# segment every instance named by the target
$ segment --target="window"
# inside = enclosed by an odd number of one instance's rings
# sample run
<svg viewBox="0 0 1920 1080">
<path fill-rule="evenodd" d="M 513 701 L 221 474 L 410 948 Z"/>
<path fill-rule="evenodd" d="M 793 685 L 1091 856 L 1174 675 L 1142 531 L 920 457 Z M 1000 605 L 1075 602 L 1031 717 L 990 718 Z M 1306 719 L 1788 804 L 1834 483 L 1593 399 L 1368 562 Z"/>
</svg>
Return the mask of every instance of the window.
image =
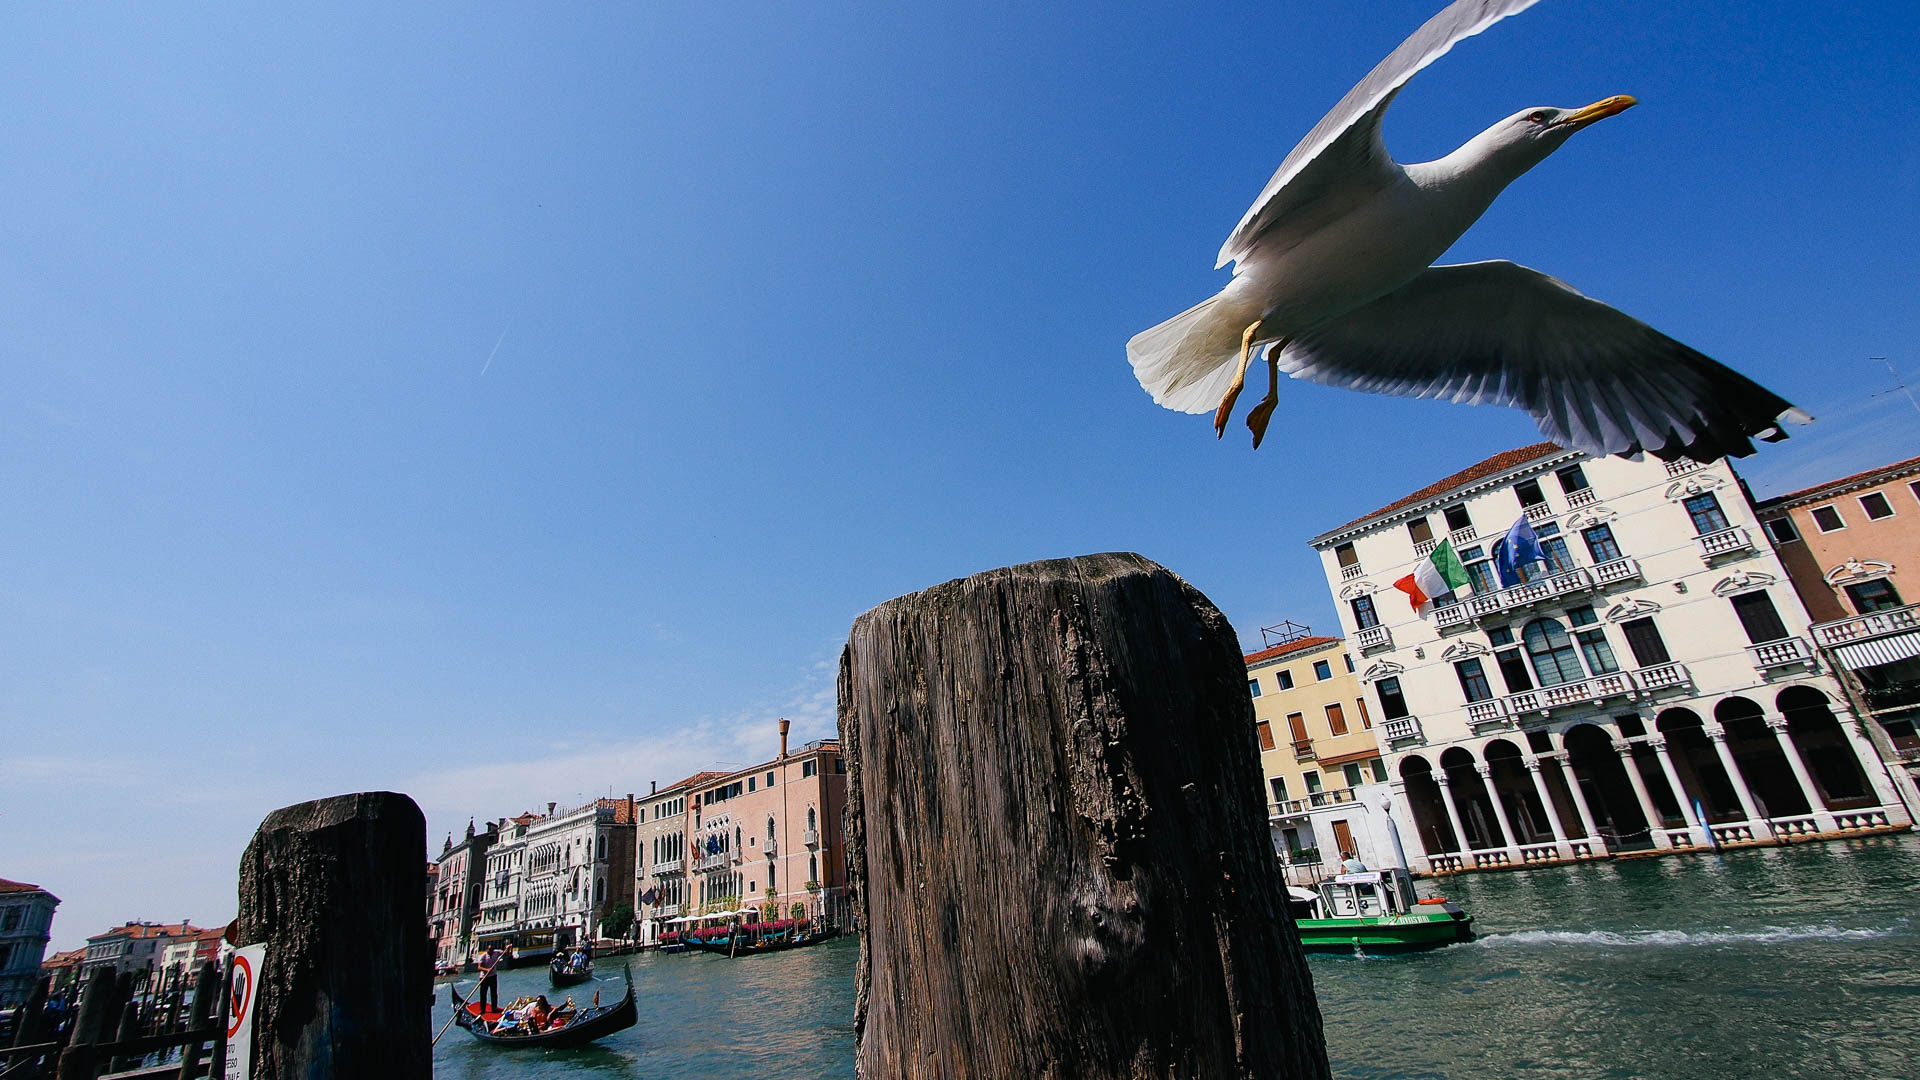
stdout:
<svg viewBox="0 0 1920 1080">
<path fill-rule="evenodd" d="M 1576 630 L 1574 634 L 1589 672 L 1596 675 L 1609 673 L 1619 670 L 1618 662 L 1591 606 L 1582 606 L 1568 610 L 1569 620 L 1574 626 L 1585 628 Z"/>
<path fill-rule="evenodd" d="M 1845 586 L 1845 592 L 1857 612 L 1863 615 L 1871 612 L 1891 609 L 1903 606 L 1899 595 L 1889 580 L 1883 578 Z"/>
<path fill-rule="evenodd" d="M 1353 660 L 1350 654 L 1343 654 L 1345 668 L 1348 673 L 1354 673 L 1355 667 Z"/>
<path fill-rule="evenodd" d="M 1683 505 L 1690 517 L 1697 534 L 1704 535 L 1729 529 L 1730 525 L 1715 495 L 1709 492 L 1686 499 Z"/>
<path fill-rule="evenodd" d="M 1338 702 L 1325 705 L 1325 713 L 1331 734 L 1337 736 L 1349 733 L 1342 706 Z"/>
<path fill-rule="evenodd" d="M 598 838 L 597 845 L 597 859 L 601 861 L 605 860 L 607 856 L 607 838 L 603 835 Z"/>
<path fill-rule="evenodd" d="M 1255 725 L 1259 744 L 1261 751 L 1267 751 L 1275 749 L 1275 743 L 1269 721 L 1260 720 Z"/>
<path fill-rule="evenodd" d="M 1574 464 L 1557 470 L 1555 474 L 1564 493 L 1570 497 L 1576 492 L 1588 489 L 1589 484 L 1580 465 Z"/>
<path fill-rule="evenodd" d="M 1836 507 L 1829 505 L 1815 508 L 1811 513 L 1812 518 L 1818 529 L 1823 533 L 1828 533 L 1841 530 L 1846 527 L 1844 522 Z"/>
<path fill-rule="evenodd" d="M 1375 690 L 1381 704 L 1383 717 L 1389 720 L 1409 716 L 1409 711 L 1399 681 L 1397 677 L 1388 677 L 1375 684 Z"/>
<path fill-rule="evenodd" d="M 757 780 L 757 776 L 750 776 L 747 780 L 747 791 L 752 792 L 756 790 Z"/>
<path fill-rule="evenodd" d="M 1363 729 L 1371 729 L 1373 725 L 1370 716 L 1366 702 L 1364 698 L 1354 699 L 1362 722 Z"/>
<path fill-rule="evenodd" d="M 802 771 L 803 778 L 816 775 L 818 771 L 818 764 L 816 759 L 809 759 L 803 762 Z"/>
<path fill-rule="evenodd" d="M 1621 558 L 1622 554 L 1609 525 L 1601 524 L 1583 530 L 1581 535 L 1595 564 L 1604 563 Z"/>
<path fill-rule="evenodd" d="M 1329 662 L 1323 659 L 1314 662 L 1313 669 L 1317 680 L 1325 680 L 1331 678 L 1332 673 Z"/>
<path fill-rule="evenodd" d="M 1368 760 L 1374 783 L 1389 783 L 1389 775 L 1382 758 L 1373 758 Z"/>
<path fill-rule="evenodd" d="M 1768 535 L 1776 545 L 1798 541 L 1800 538 L 1789 517 L 1781 517 L 1764 522 L 1763 526 Z"/>
<path fill-rule="evenodd" d="M 1343 765 L 1343 772 L 1346 786 L 1350 788 L 1357 787 L 1366 782 L 1360 764 L 1356 762 L 1351 762 Z"/>
<path fill-rule="evenodd" d="M 1523 510 L 1531 506 L 1544 504 L 1546 500 L 1537 481 L 1533 480 L 1527 480 L 1515 485 L 1514 489 Z"/>
<path fill-rule="evenodd" d="M 1353 598 L 1350 603 L 1358 630 L 1379 626 L 1379 621 L 1371 595 L 1361 595 Z"/>
<path fill-rule="evenodd" d="M 1407 528 L 1411 539 L 1417 544 L 1433 541 L 1433 533 L 1428 518 L 1424 515 L 1407 522 Z"/>
<path fill-rule="evenodd" d="M 1472 531 L 1473 526 L 1467 511 L 1463 505 L 1456 505 L 1443 510 L 1443 516 L 1450 532 Z"/>
<path fill-rule="evenodd" d="M 1558 535 L 1560 531 L 1558 524 L 1549 522 L 1536 527 L 1536 536 L 1545 559 L 1545 568 L 1536 563 L 1532 568 L 1530 578 L 1545 573 L 1564 573 L 1573 570 L 1575 565 L 1571 557 L 1565 538 Z"/>
<path fill-rule="evenodd" d="M 1292 742 L 1296 751 L 1310 749 L 1311 743 L 1304 722 L 1304 713 L 1290 713 L 1287 717 Z"/>
<path fill-rule="evenodd" d="M 1526 625 L 1522 637 L 1535 674 L 1541 685 L 1552 686 L 1578 681 L 1584 676 L 1572 641 L 1565 629 L 1557 620 L 1539 619 Z"/>
<path fill-rule="evenodd" d="M 1454 667 L 1467 702 L 1471 703 L 1487 700 L 1494 696 L 1480 660 L 1477 657 L 1455 662 Z"/>
<path fill-rule="evenodd" d="M 1859 501 L 1866 516 L 1869 520 L 1879 520 L 1893 516 L 1894 512 L 1889 501 L 1883 493 L 1877 491 L 1868 493 L 1859 497 Z"/>
<path fill-rule="evenodd" d="M 605 898 L 605 879 L 597 879 L 595 883 L 594 894 L 594 902 L 599 903 L 604 902 Z"/>
<path fill-rule="evenodd" d="M 769 771 L 766 775 L 765 784 L 769 789 L 775 785 L 775 772 Z"/>
<path fill-rule="evenodd" d="M 1251 697 L 1256 698 L 1260 697 L 1262 692 L 1261 685 L 1257 677 L 1248 680 L 1249 693 Z"/>
<path fill-rule="evenodd" d="M 1304 774 L 1304 783 L 1309 796 L 1321 792 L 1323 788 L 1320 774 L 1316 771 L 1311 771 Z"/>
<path fill-rule="evenodd" d="M 1288 798 L 1286 782 L 1284 778 L 1276 777 L 1269 780 L 1274 803 L 1285 803 Z"/>
<path fill-rule="evenodd" d="M 1621 623 L 1621 627 L 1637 665 L 1641 667 L 1649 667 L 1670 662 L 1671 657 L 1658 630 L 1650 616 Z"/>
<path fill-rule="evenodd" d="M 1483 547 L 1475 545 L 1456 552 L 1468 573 L 1472 590 L 1479 595 L 1497 590 L 1498 586 L 1492 563 L 1488 561 Z"/>
<path fill-rule="evenodd" d="M 1788 634 L 1767 592 L 1762 590 L 1735 595 L 1730 599 L 1751 643 L 1758 644 L 1787 638 Z"/>
<path fill-rule="evenodd" d="M 1359 561 L 1352 543 L 1345 543 L 1338 546 L 1334 549 L 1338 566 L 1342 568 L 1357 566 Z"/>
<path fill-rule="evenodd" d="M 1294 687 L 1294 680 L 1289 670 L 1282 669 L 1275 674 L 1279 689 L 1283 691 L 1290 690 Z"/>
</svg>

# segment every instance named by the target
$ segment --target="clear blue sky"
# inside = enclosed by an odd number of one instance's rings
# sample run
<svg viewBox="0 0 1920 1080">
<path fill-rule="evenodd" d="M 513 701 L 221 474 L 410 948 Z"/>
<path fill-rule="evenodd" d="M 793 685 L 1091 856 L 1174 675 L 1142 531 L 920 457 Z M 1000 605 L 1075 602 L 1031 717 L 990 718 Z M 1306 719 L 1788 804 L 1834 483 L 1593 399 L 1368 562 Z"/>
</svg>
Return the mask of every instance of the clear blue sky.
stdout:
<svg viewBox="0 0 1920 1080">
<path fill-rule="evenodd" d="M 383 5 L 228 12 L 199 7 L 11 9 L 0 17 L 0 497 L 0 875 L 44 884 L 63 897 L 54 945 L 68 948 L 120 919 L 230 918 L 238 852 L 266 811 L 311 796 L 390 786 L 421 799 L 434 845 L 467 822 L 769 756 L 781 714 L 806 738 L 832 732 L 832 667 L 852 618 L 887 598 L 995 565 L 1102 550 L 1136 549 L 1187 576 L 1227 612 L 1250 647 L 1278 619 L 1335 625 L 1308 537 L 1492 452 L 1536 439 L 1521 414 L 1287 385 L 1266 449 L 1152 405 L 1125 363 L 1126 338 L 1218 289 L 1217 246 L 1293 142 L 1440 0 L 1358 3 L 929 6 L 651 5 L 412 12 Z M 1822 418 L 1742 468 L 1763 494 L 1920 451 L 1920 420 L 1867 357 L 1884 354 L 1920 383 L 1920 119 L 1915 6 L 1713 2 L 1659 5 L 1550 0 L 1463 46 L 1414 82 L 1389 115 L 1388 142 L 1402 161 L 1437 156 L 1513 110 L 1635 93 L 1642 107 L 1587 131 L 1509 191 L 1450 258 L 1510 257 L 1557 275 L 1744 370 Z"/>
</svg>

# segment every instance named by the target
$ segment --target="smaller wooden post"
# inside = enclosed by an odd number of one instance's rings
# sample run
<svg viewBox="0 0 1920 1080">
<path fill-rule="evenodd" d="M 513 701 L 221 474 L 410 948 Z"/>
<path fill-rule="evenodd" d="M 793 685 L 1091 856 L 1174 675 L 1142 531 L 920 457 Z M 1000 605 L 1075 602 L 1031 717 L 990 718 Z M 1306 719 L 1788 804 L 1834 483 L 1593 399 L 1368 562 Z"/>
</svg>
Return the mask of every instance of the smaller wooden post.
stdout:
<svg viewBox="0 0 1920 1080">
<path fill-rule="evenodd" d="M 123 1003 L 114 1041 L 120 1043 L 128 1042 L 138 1038 L 141 1033 L 141 1013 L 139 1002 L 130 993 L 127 1000 Z M 113 1067 L 115 1071 L 125 1071 L 133 1069 L 142 1059 L 131 1055 L 121 1054 L 113 1059 Z"/>
<path fill-rule="evenodd" d="M 215 1000 L 220 988 L 220 977 L 216 962 L 209 960 L 202 964 L 197 974 L 193 1001 L 187 1024 L 188 1030 L 199 1030 L 213 1021 Z M 182 1045 L 180 1069 L 176 1080 L 192 1080 L 196 1076 L 199 1059 L 203 1051 L 203 1043 L 193 1042 Z"/>
<path fill-rule="evenodd" d="M 58 1080 L 92 1080 L 97 1070 L 94 1047 L 102 1041 L 111 1023 L 120 984 L 124 981 L 112 968 L 103 966 L 95 969 L 88 977 L 82 990 L 68 1045 L 60 1057 L 57 1073 Z"/>
<path fill-rule="evenodd" d="M 19 1015 L 13 1045 L 17 1047 L 31 1045 L 43 1041 L 46 1029 L 44 1014 L 46 1003 L 49 995 L 50 977 L 42 976 L 37 982 L 27 1003 Z"/>
</svg>

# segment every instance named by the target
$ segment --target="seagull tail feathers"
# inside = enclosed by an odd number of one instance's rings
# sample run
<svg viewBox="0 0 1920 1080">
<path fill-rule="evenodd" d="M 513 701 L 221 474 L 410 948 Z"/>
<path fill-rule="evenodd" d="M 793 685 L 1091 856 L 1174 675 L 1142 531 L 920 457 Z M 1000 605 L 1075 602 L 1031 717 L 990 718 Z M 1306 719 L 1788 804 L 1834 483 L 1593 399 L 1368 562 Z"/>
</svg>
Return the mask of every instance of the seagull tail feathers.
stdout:
<svg viewBox="0 0 1920 1080">
<path fill-rule="evenodd" d="M 1139 382 L 1157 404 L 1176 411 L 1192 414 L 1214 411 L 1233 379 L 1245 329 L 1261 316 L 1259 302 L 1242 296 L 1238 278 L 1223 291 L 1184 312 L 1134 336 L 1127 344 L 1128 359 Z"/>
</svg>

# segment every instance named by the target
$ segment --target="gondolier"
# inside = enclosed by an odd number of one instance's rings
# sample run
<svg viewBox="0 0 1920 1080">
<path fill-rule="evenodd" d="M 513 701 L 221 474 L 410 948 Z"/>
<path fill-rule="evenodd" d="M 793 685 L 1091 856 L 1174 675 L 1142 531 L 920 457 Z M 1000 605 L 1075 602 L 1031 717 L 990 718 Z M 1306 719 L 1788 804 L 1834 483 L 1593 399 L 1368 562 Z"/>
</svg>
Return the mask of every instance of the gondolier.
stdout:
<svg viewBox="0 0 1920 1080">
<path fill-rule="evenodd" d="M 498 987 L 497 968 L 501 958 L 496 946 L 490 945 L 479 959 L 480 981 L 476 996 L 478 1002 L 498 1009 Z"/>
</svg>

